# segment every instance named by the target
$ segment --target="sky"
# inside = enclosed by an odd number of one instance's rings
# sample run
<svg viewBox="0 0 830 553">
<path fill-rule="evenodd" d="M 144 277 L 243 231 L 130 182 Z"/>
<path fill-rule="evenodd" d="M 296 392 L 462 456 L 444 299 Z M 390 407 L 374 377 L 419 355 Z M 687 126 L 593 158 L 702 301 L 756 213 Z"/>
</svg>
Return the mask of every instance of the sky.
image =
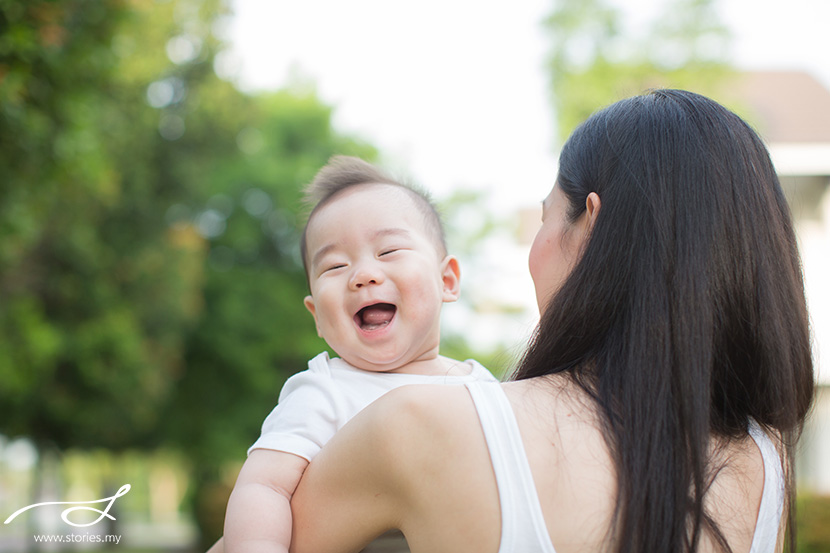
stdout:
<svg viewBox="0 0 830 553">
<path fill-rule="evenodd" d="M 246 91 L 273 90 L 292 84 L 313 83 L 322 99 L 335 108 L 335 124 L 341 131 L 361 136 L 380 149 L 383 168 L 427 188 L 440 200 L 459 188 L 480 191 L 487 197 L 486 209 L 498 214 L 513 213 L 520 208 L 537 208 L 552 186 L 556 173 L 554 128 L 544 64 L 548 44 L 541 23 L 551 8 L 552 0 L 522 0 L 510 3 L 474 0 L 347 0 L 230 0 L 234 15 L 226 20 L 223 30 L 232 47 L 219 58 L 216 69 Z M 729 61 L 739 69 L 806 70 L 830 89 L 830 0 L 718 0 L 720 17 L 733 36 Z M 498 342 L 521 343 L 535 325 L 536 316 L 532 284 L 527 273 L 526 250 L 493 243 L 485 255 L 464 266 L 466 294 L 482 303 L 523 305 L 528 316 L 518 322 L 498 321 L 462 310 L 445 311 L 445 318 L 482 344 Z M 611 0 L 623 9 L 630 26 L 649 25 L 661 3 L 647 0 Z M 830 344 L 830 313 L 824 313 L 824 331 Z M 824 254 L 822 266 L 814 275 L 830 274 Z M 830 220 L 823 231 L 830 236 Z"/>
<path fill-rule="evenodd" d="M 300 74 L 313 80 L 324 100 L 336 106 L 336 123 L 341 129 L 363 136 L 382 150 L 384 167 L 418 182 L 440 197 L 459 186 L 494 191 L 500 200 L 512 200 L 510 183 L 520 183 L 524 190 L 534 180 L 534 201 L 541 201 L 554 173 L 551 117 L 541 68 L 545 45 L 538 21 L 545 10 L 546 0 L 525 0 L 516 3 L 478 2 L 471 0 L 402 2 L 387 0 L 310 0 L 296 3 L 282 0 L 234 0 L 236 15 L 230 27 L 235 54 L 242 70 L 237 82 L 249 90 L 277 88 Z"/>
<path fill-rule="evenodd" d="M 228 37 L 233 47 L 224 59 L 237 73 L 234 80 L 245 90 L 276 89 L 293 82 L 312 81 L 323 99 L 335 107 L 335 123 L 342 130 L 360 135 L 381 148 L 383 166 L 432 190 L 439 198 L 460 187 L 487 191 L 494 209 L 508 209 L 542 200 L 555 177 L 554 116 L 550 108 L 544 64 L 547 43 L 541 24 L 551 5 L 551 0 L 523 0 L 511 3 L 470 0 L 420 0 L 414 3 L 389 0 L 230 0 L 234 16 L 229 20 Z M 741 69 L 807 69 L 830 88 L 830 35 L 826 27 L 830 17 L 830 3 L 826 0 L 719 0 L 719 12 L 733 35 L 732 60 Z M 659 3 L 642 0 L 618 0 L 632 22 L 647 22 Z"/>
</svg>

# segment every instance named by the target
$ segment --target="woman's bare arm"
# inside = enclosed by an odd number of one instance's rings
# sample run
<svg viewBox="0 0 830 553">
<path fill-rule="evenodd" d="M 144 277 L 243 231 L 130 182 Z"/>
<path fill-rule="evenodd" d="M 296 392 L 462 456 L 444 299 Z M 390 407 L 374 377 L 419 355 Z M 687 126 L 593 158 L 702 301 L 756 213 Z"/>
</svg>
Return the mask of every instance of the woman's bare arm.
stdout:
<svg viewBox="0 0 830 553">
<path fill-rule="evenodd" d="M 306 471 L 292 500 L 293 526 L 292 553 L 320 553 L 358 551 L 375 537 L 388 530 L 401 526 L 401 507 L 405 493 L 400 483 L 403 478 L 404 463 L 397 457 L 403 437 L 395 432 L 405 416 L 397 404 L 394 391 L 391 398 L 382 398 L 368 407 L 340 430 L 315 458 Z"/>
</svg>

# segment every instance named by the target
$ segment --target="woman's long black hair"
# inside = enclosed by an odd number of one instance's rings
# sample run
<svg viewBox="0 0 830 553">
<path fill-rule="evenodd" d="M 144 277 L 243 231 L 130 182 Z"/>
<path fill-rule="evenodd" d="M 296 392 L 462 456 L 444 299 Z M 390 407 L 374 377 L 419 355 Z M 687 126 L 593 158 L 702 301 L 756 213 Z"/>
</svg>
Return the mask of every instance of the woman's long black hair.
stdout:
<svg viewBox="0 0 830 553">
<path fill-rule="evenodd" d="M 792 450 L 812 401 L 814 380 L 800 261 L 789 210 L 765 146 L 745 121 L 708 98 L 681 90 L 658 90 L 617 103 L 593 115 L 574 132 L 561 153 L 557 184 L 569 200 L 572 222 L 584 212 L 588 193 L 597 192 L 602 206 L 576 267 L 544 310 L 537 333 L 513 378 L 522 379 L 557 373 L 568 373 L 596 402 L 605 425 L 603 432 L 617 462 L 618 492 L 614 536 L 620 553 L 695 552 L 702 531 L 709 531 L 725 550 L 730 549 L 703 507 L 703 496 L 709 484 L 708 450 L 712 435 L 729 439 L 746 436 L 750 417 L 781 441 L 791 508 L 793 495 Z"/>
</svg>

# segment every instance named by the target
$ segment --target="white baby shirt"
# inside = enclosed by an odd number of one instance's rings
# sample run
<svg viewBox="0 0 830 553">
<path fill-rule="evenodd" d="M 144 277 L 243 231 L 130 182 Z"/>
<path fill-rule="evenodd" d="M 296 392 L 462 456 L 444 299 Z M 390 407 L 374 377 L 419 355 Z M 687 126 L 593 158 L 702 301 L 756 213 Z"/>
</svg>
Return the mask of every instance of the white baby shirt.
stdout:
<svg viewBox="0 0 830 553">
<path fill-rule="evenodd" d="M 396 373 L 377 373 L 358 369 L 339 358 L 329 358 L 328 353 L 323 352 L 309 361 L 307 370 L 291 376 L 282 388 L 277 405 L 264 421 L 259 439 L 249 448 L 248 453 L 255 449 L 266 449 L 291 453 L 311 461 L 324 445 L 344 424 L 365 407 L 390 390 L 407 384 L 463 384 L 476 381 L 497 381 L 490 372 L 474 360 L 464 362 L 471 367 L 471 373 L 461 376 L 432 376 Z"/>
</svg>

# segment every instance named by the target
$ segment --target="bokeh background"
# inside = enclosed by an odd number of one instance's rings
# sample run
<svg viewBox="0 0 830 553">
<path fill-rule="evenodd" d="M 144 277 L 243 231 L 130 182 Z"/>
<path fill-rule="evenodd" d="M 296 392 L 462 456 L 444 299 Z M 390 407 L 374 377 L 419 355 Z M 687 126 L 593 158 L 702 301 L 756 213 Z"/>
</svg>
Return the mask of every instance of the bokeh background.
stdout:
<svg viewBox="0 0 830 553">
<path fill-rule="evenodd" d="M 525 258 L 540 215 L 539 205 L 555 179 L 557 150 L 572 128 L 598 107 L 655 86 L 683 87 L 708 94 L 743 114 L 766 139 L 796 217 L 813 327 L 820 392 L 798 456 L 800 552 L 830 551 L 830 370 L 821 353 L 830 351 L 830 59 L 830 4 L 824 0 L 759 1 L 741 0 L 527 0 L 511 4 L 466 0 L 399 2 L 376 0 L 0 0 L 0 519 L 25 506 L 44 501 L 85 501 L 112 496 L 126 482 L 132 489 L 112 506 L 113 519 L 88 528 L 68 528 L 53 508 L 35 509 L 0 527 L 0 550 L 201 551 L 221 534 L 225 502 L 246 453 L 285 380 L 324 347 L 300 301 L 307 291 L 298 253 L 301 189 L 333 153 L 358 155 L 434 192 L 448 221 L 451 248 L 462 259 L 464 300 L 445 307 L 442 354 L 477 358 L 499 375 L 508 373 L 538 319 Z M 119 545 L 37 543 L 33 536 L 69 533 L 121 535 Z"/>
</svg>

